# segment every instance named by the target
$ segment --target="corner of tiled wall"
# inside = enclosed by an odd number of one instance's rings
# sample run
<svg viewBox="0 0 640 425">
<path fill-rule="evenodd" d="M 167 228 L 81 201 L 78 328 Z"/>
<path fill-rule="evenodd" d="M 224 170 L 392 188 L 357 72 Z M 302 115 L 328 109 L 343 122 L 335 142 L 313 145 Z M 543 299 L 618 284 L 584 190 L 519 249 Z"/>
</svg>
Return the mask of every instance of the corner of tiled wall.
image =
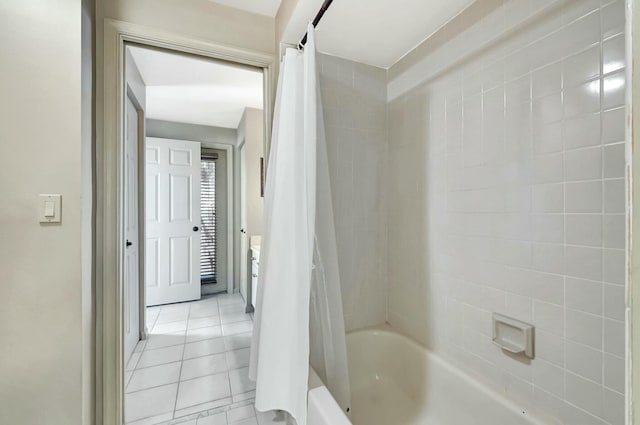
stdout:
<svg viewBox="0 0 640 425">
<path fill-rule="evenodd" d="M 348 331 L 386 322 L 387 306 L 387 237 L 385 187 L 387 179 L 386 70 L 339 58 L 320 54 L 318 60 L 321 68 L 320 79 L 334 208 L 345 322 Z"/>
</svg>

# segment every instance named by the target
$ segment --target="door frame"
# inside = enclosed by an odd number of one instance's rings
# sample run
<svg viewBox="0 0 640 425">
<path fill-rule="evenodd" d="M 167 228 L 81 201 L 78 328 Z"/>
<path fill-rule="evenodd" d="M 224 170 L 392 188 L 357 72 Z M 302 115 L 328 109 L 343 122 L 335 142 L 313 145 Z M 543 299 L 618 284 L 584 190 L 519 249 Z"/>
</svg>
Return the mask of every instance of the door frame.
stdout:
<svg viewBox="0 0 640 425">
<path fill-rule="evenodd" d="M 252 311 L 248 309 L 251 304 L 250 295 L 248 291 L 249 285 L 248 273 L 249 271 L 248 261 L 249 257 L 247 254 L 250 246 L 249 236 L 244 236 L 245 244 L 243 247 L 243 240 L 242 229 L 246 235 L 247 221 L 247 192 L 246 188 L 247 184 L 246 173 L 246 135 L 238 144 L 237 148 L 238 154 L 238 200 L 239 210 L 237 230 L 236 235 L 238 243 L 238 289 L 240 294 L 242 294 L 243 275 L 245 280 L 245 290 L 247 290 L 245 300 L 245 312 L 248 313 Z M 243 221 L 243 214 L 244 216 L 244 224 Z"/>
<path fill-rule="evenodd" d="M 625 378 L 625 424 L 640 424 L 640 364 L 640 286 L 640 238 L 635 236 L 639 231 L 640 215 L 640 183 L 640 152 L 638 148 L 640 141 L 640 113 L 636 112 L 636 105 L 640 103 L 640 74 L 637 64 L 640 59 L 640 9 L 634 0 L 625 0 L 625 55 L 627 62 L 625 67 L 626 89 L 626 115 L 625 144 L 626 174 L 626 228 L 625 263 L 626 267 L 625 296 Z"/>
<path fill-rule="evenodd" d="M 229 294 L 233 293 L 235 288 L 234 279 L 234 248 L 235 246 L 233 237 L 235 233 L 234 230 L 234 204 L 233 200 L 234 180 L 234 146 L 229 144 L 212 143 L 200 141 L 202 147 L 223 150 L 226 152 L 227 181 L 227 265 L 227 288 L 226 292 Z"/>
<path fill-rule="evenodd" d="M 125 43 L 135 43 L 229 62 L 262 69 L 264 85 L 264 140 L 269 140 L 271 130 L 274 84 L 274 59 L 273 55 L 187 37 L 160 29 L 105 18 L 103 47 L 102 94 L 103 120 L 102 132 L 98 131 L 96 136 L 96 165 L 98 169 L 96 181 L 97 216 L 96 221 L 96 359 L 96 402 L 97 422 L 106 425 L 123 425 L 124 417 L 123 300 L 123 260 L 124 256 L 123 239 L 123 154 L 124 138 L 123 117 L 125 96 L 124 75 Z"/>
</svg>

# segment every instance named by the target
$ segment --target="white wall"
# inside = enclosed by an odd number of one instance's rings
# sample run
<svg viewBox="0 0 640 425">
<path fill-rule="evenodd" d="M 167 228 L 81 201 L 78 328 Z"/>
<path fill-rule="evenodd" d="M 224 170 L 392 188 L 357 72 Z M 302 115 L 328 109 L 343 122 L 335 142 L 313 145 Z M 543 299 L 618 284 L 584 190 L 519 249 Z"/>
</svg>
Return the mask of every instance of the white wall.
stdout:
<svg viewBox="0 0 640 425">
<path fill-rule="evenodd" d="M 272 53 L 274 49 L 275 20 L 267 16 L 249 13 L 244 11 L 215 3 L 208 0 L 185 0 L 178 2 L 171 0 L 102 0 L 97 2 L 97 20 L 100 24 L 104 18 L 115 19 L 161 29 L 183 35 L 217 43 L 225 44 L 267 53 Z M 101 40 L 101 33 L 98 31 L 98 40 Z"/>
<path fill-rule="evenodd" d="M 551 1 L 529 2 L 516 0 L 479 3 L 389 71 L 389 140 L 390 158 L 389 215 L 389 323 L 495 386 L 526 408 L 536 409 L 561 419 L 564 424 L 624 424 L 624 284 L 625 272 L 624 129 L 624 1 Z M 491 343 L 491 312 L 500 312 L 536 325 L 536 358 L 530 362 L 506 355 Z"/>
<path fill-rule="evenodd" d="M 251 236 L 262 235 L 263 205 L 264 198 L 260 195 L 260 158 L 264 156 L 264 111 L 252 108 L 246 108 L 238 126 L 236 147 L 245 142 L 246 178 L 247 247 Z M 237 238 L 235 248 L 236 252 L 235 273 L 237 285 L 240 281 L 240 219 L 240 154 L 236 148 L 235 162 L 236 166 L 234 171 L 236 184 L 235 203 L 236 226 L 234 231 Z M 248 274 L 251 268 L 248 267 Z"/>
<path fill-rule="evenodd" d="M 264 155 L 263 151 L 264 135 L 264 111 L 252 108 L 246 108 L 238 129 L 238 145 L 244 140 L 246 144 L 246 173 L 247 195 L 247 234 L 249 239 L 252 236 L 262 234 L 263 207 L 263 198 L 261 197 L 260 176 L 260 160 Z"/>
<path fill-rule="evenodd" d="M 387 280 L 387 221 L 386 190 L 387 154 L 388 148 L 386 134 L 386 70 L 326 55 L 318 55 L 318 61 L 321 68 L 320 83 L 323 106 L 336 229 L 338 255 L 346 329 L 349 330 L 384 323 L 386 319 Z"/>
<path fill-rule="evenodd" d="M 146 133 L 147 137 L 155 137 L 176 139 L 200 141 L 205 144 L 216 144 L 235 145 L 237 141 L 237 130 L 235 129 L 193 124 L 173 122 L 153 119 L 146 119 Z"/>
<path fill-rule="evenodd" d="M 129 90 L 133 96 L 134 102 L 139 102 L 141 105 L 135 105 L 140 107 L 144 113 L 146 109 L 146 85 L 137 65 L 131 53 L 130 49 L 127 48 L 125 52 L 125 76 L 127 95 L 129 95 Z"/>
<path fill-rule="evenodd" d="M 0 208 L 0 267 L 3 271 L 0 299 L 0 423 L 79 425 L 91 418 L 90 405 L 92 377 L 89 370 L 91 363 L 91 265 L 91 235 L 83 233 L 83 225 L 90 225 L 92 213 L 81 214 L 82 205 L 90 209 L 91 195 L 82 184 L 83 178 L 91 182 L 91 163 L 81 165 L 81 158 L 90 158 L 91 140 L 91 43 L 82 50 L 81 20 L 90 27 L 92 16 L 80 0 L 26 0 L 0 2 L 0 61 L 2 65 L 0 123 L 3 132 L 0 155 L 4 160 L 0 172 L 0 192 L 4 198 Z M 62 224 L 41 225 L 38 221 L 38 196 L 41 192 L 62 194 Z M 83 256 L 81 252 L 81 241 L 89 251 Z M 87 91 L 81 96 L 81 83 Z"/>
</svg>

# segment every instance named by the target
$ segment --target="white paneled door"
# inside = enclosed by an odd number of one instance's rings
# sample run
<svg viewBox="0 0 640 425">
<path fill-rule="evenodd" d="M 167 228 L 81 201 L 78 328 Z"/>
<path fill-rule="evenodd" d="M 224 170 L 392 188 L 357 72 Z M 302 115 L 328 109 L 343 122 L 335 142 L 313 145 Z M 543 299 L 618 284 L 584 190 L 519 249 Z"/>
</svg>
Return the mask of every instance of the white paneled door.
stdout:
<svg viewBox="0 0 640 425">
<path fill-rule="evenodd" d="M 138 120 L 138 111 L 128 96 L 126 102 L 125 129 L 125 157 L 124 170 L 125 174 L 124 197 L 124 219 L 125 241 L 124 276 L 124 349 L 125 361 L 128 360 L 140 338 L 139 326 L 140 310 L 139 295 L 140 291 L 139 280 L 139 241 L 138 210 L 138 139 L 139 135 Z"/>
<path fill-rule="evenodd" d="M 146 154 L 146 237 L 145 264 L 146 306 L 196 300 L 201 297 L 200 276 L 200 162 L 201 151 L 200 143 L 188 141 L 156 138 L 147 138 L 145 150 Z"/>
</svg>

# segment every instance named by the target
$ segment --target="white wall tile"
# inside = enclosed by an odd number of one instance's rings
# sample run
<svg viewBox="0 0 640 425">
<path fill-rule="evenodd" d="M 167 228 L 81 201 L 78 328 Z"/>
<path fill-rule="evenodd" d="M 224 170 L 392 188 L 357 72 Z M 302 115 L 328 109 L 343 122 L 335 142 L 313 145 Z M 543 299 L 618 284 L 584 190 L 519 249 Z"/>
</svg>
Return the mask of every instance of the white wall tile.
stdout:
<svg viewBox="0 0 640 425">
<path fill-rule="evenodd" d="M 596 383 L 582 378 L 568 371 L 565 376 L 566 384 L 566 391 L 565 396 L 567 401 L 596 416 L 602 417 L 604 409 L 602 393 L 603 389 L 602 386 Z"/>
<path fill-rule="evenodd" d="M 564 221 L 565 221 L 564 215 L 560 214 L 531 214 L 532 237 L 533 241 L 537 242 L 560 243 L 564 242 L 565 225 Z"/>
<path fill-rule="evenodd" d="M 623 286 L 618 285 L 604 284 L 604 313 L 605 317 L 621 321 L 624 321 L 625 315 L 625 291 Z"/>
<path fill-rule="evenodd" d="M 547 124 L 561 120 L 563 115 L 562 94 L 558 92 L 535 100 L 532 106 L 532 114 L 533 124 L 536 125 Z M 507 114 L 511 111 L 507 110 Z"/>
<path fill-rule="evenodd" d="M 564 169 L 564 156 L 560 153 L 554 153 L 550 154 L 534 155 L 532 159 L 532 183 L 555 183 L 563 181 Z"/>
<path fill-rule="evenodd" d="M 562 87 L 562 62 L 556 62 L 537 70 L 532 73 L 532 97 L 535 99 L 561 91 Z"/>
<path fill-rule="evenodd" d="M 624 394 L 610 390 L 606 388 L 603 391 L 603 403 L 605 407 L 604 409 L 603 416 L 611 425 L 625 425 L 625 398 Z"/>
<path fill-rule="evenodd" d="M 624 70 L 622 71 L 613 73 L 606 76 L 603 80 L 603 109 L 611 109 L 625 106 L 625 80 L 626 78 Z"/>
<path fill-rule="evenodd" d="M 385 289 L 387 280 L 386 267 L 378 266 L 386 262 L 386 242 L 387 214 L 385 197 L 387 141 L 386 132 L 387 126 L 386 71 L 381 69 L 334 57 L 320 54 L 317 59 L 322 69 L 320 79 L 325 117 L 325 128 L 336 225 L 336 232 L 345 318 L 348 329 L 385 323 L 387 294 Z M 414 127 L 401 124 L 402 134 L 412 139 L 411 131 Z M 390 138 L 390 143 L 400 143 L 400 138 Z M 413 115 L 421 113 L 414 108 Z"/>
<path fill-rule="evenodd" d="M 564 269 L 564 262 L 565 256 L 563 244 L 536 244 L 538 243 L 532 245 L 533 249 L 532 254 L 532 268 L 544 272 L 562 274 Z"/>
<path fill-rule="evenodd" d="M 624 179 L 616 179 L 612 180 L 604 180 L 604 213 L 625 213 L 625 183 Z"/>
<path fill-rule="evenodd" d="M 604 146 L 604 178 L 623 178 L 625 173 L 625 150 L 624 143 L 615 144 Z"/>
<path fill-rule="evenodd" d="M 604 214 L 603 224 L 604 246 L 606 248 L 612 248 L 625 249 L 625 237 L 626 235 L 625 230 L 626 222 L 624 214 Z"/>
<path fill-rule="evenodd" d="M 565 59 L 562 63 L 564 74 L 563 72 L 565 86 L 574 86 L 586 81 L 600 76 L 600 68 L 601 59 L 600 46 L 593 46 L 580 53 L 576 54 Z"/>
<path fill-rule="evenodd" d="M 565 353 L 565 345 L 566 343 L 563 334 L 559 334 L 538 329 L 536 331 L 536 355 L 540 358 L 555 364 L 561 367 L 564 367 L 565 361 L 564 357 Z"/>
<path fill-rule="evenodd" d="M 599 179 L 598 181 L 571 183 L 566 184 L 565 203 L 566 213 L 598 213 L 602 212 L 602 183 Z"/>
<path fill-rule="evenodd" d="M 569 54 L 575 52 L 599 42 L 601 38 L 601 33 L 600 14 L 598 9 L 597 11 L 570 23 L 565 27 L 563 29 L 562 38 L 564 46 L 564 53 Z"/>
<path fill-rule="evenodd" d="M 625 250 L 604 249 L 603 257 L 604 277 L 604 281 L 621 285 L 624 285 L 625 279 Z"/>
<path fill-rule="evenodd" d="M 602 349 L 602 342 L 603 326 L 602 317 L 570 309 L 566 309 L 565 314 L 566 337 L 570 340 L 598 349 Z"/>
<path fill-rule="evenodd" d="M 566 244 L 600 247 L 603 243 L 603 219 L 601 214 L 566 214 Z"/>
<path fill-rule="evenodd" d="M 604 382 L 605 386 L 621 393 L 624 393 L 625 389 L 625 360 L 622 358 L 608 354 L 604 354 Z"/>
<path fill-rule="evenodd" d="M 500 8 L 503 17 L 476 17 L 480 27 L 497 19 L 505 29 L 461 31 L 388 83 L 388 128 L 387 245 L 389 284 L 387 312 L 389 324 L 499 387 L 520 404 L 556 417 L 565 425 L 613 425 L 621 412 L 619 397 L 623 378 L 624 328 L 623 317 L 625 184 L 624 179 L 624 1 L 585 0 L 580 2 L 507 0 Z M 536 359 L 529 364 L 516 361 L 491 348 L 490 312 L 498 311 L 536 325 Z M 357 290 L 374 287 L 356 283 Z M 542 14 L 533 18 L 535 11 L 547 7 Z M 507 38 L 499 34 L 509 29 Z"/>
<path fill-rule="evenodd" d="M 600 79 L 595 79 L 574 87 L 569 87 L 565 88 L 563 97 L 564 113 L 564 118 L 571 118 L 580 115 L 598 112 L 600 109 Z"/>
<path fill-rule="evenodd" d="M 533 368 L 533 382 L 536 386 L 541 388 L 556 396 L 561 397 L 564 395 L 564 376 L 563 369 L 557 366 L 542 360 L 536 362 Z"/>
<path fill-rule="evenodd" d="M 533 212 L 540 213 L 564 213 L 564 200 L 565 192 L 563 184 L 542 184 L 540 185 L 534 185 L 532 189 L 532 204 Z"/>
<path fill-rule="evenodd" d="M 603 273 L 602 249 L 567 245 L 565 248 L 565 256 L 566 264 L 565 273 L 569 276 L 593 280 L 601 280 Z"/>
<path fill-rule="evenodd" d="M 533 130 L 533 149 L 535 153 L 540 153 L 557 152 L 563 149 L 563 121 L 557 121 L 559 122 L 538 125 L 534 125 Z"/>
<path fill-rule="evenodd" d="M 566 289 L 566 306 L 572 309 L 598 315 L 602 314 L 603 306 L 603 286 L 602 282 L 566 277 L 565 287 Z"/>
<path fill-rule="evenodd" d="M 528 74 L 506 83 L 506 107 L 508 108 L 515 105 L 528 102 L 531 100 L 531 79 Z"/>
<path fill-rule="evenodd" d="M 602 148 L 599 145 L 598 147 L 565 151 L 564 156 L 564 161 L 565 179 L 568 181 L 591 180 L 600 179 L 602 176 Z"/>
<path fill-rule="evenodd" d="M 596 0 L 583 0 L 579 2 L 579 4 L 572 8 L 567 8 L 563 13 L 563 22 L 568 23 L 572 22 L 575 20 L 591 14 L 591 13 L 600 9 L 600 3 Z"/>
<path fill-rule="evenodd" d="M 611 38 L 603 42 L 602 46 L 603 54 L 603 72 L 606 74 L 616 71 L 625 67 L 625 46 L 624 33 Z"/>
<path fill-rule="evenodd" d="M 539 301 L 534 301 L 534 323 L 536 327 L 547 332 L 558 335 L 564 335 L 564 330 L 562 325 L 564 322 L 564 310 L 562 306 Z"/>
<path fill-rule="evenodd" d="M 625 29 L 625 12 L 624 14 L 625 2 L 622 0 L 617 0 L 602 7 L 601 14 L 603 39 L 619 34 L 623 33 Z"/>
<path fill-rule="evenodd" d="M 505 314 L 526 322 L 531 322 L 533 319 L 533 299 L 529 297 L 506 292 L 506 303 L 504 313 Z"/>
<path fill-rule="evenodd" d="M 625 135 L 625 108 L 623 107 L 618 108 L 605 111 L 602 115 L 602 143 L 612 143 L 624 141 Z"/>
<path fill-rule="evenodd" d="M 604 352 L 621 357 L 624 357 L 625 336 L 624 338 L 624 322 L 604 318 Z"/>
<path fill-rule="evenodd" d="M 601 124 L 600 113 L 583 115 L 563 121 L 564 125 L 564 145 L 566 149 L 570 149 L 591 146 L 596 146 L 600 144 L 600 138 Z"/>
<path fill-rule="evenodd" d="M 567 341 L 565 346 L 566 354 L 566 369 L 569 371 L 582 377 L 601 384 L 603 380 L 603 352 L 594 348 L 571 341 Z"/>
</svg>

